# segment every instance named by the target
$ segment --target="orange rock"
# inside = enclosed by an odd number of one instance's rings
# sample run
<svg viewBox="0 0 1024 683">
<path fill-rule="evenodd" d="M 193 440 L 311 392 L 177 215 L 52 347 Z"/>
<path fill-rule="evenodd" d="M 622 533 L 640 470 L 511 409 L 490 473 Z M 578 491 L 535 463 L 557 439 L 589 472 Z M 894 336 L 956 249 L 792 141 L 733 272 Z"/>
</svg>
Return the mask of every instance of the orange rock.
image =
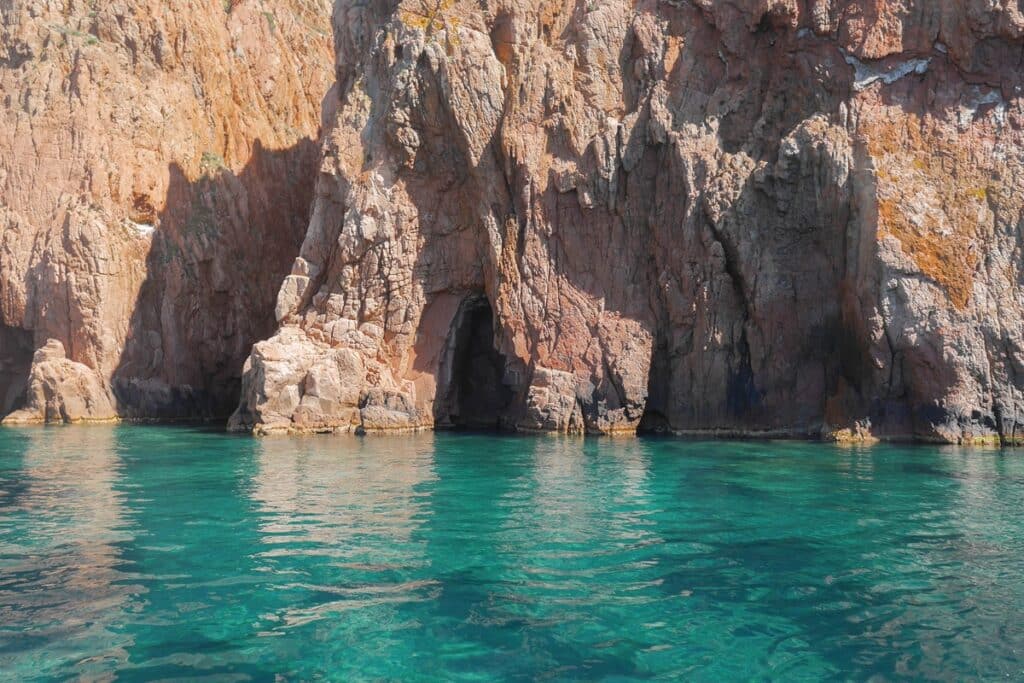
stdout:
<svg viewBox="0 0 1024 683">
<path fill-rule="evenodd" d="M 118 414 L 129 417 L 226 415 L 236 398 L 241 365 L 253 342 L 272 330 L 275 293 L 303 237 L 316 164 L 322 98 L 333 75 L 328 1 L 285 0 L 271 7 L 255 0 L 159 2 L 148 0 L 108 3 L 76 1 L 15 3 L 0 16 L 0 91 L 5 99 L 0 110 L 0 283 L 0 321 L 4 329 L 24 331 L 39 346 L 51 338 L 64 343 L 69 360 L 90 369 L 115 393 Z M 6 386 L 23 385 L 30 371 L 25 355 Z M 5 402 L 5 413 L 25 397 Z"/>
</svg>

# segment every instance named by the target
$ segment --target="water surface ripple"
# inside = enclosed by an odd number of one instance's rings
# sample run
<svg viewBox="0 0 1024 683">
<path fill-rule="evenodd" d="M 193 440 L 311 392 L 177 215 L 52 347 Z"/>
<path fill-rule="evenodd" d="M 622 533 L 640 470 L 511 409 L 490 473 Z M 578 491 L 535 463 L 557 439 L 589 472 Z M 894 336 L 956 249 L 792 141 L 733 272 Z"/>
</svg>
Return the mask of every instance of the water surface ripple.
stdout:
<svg viewBox="0 0 1024 683">
<path fill-rule="evenodd" d="M 619 680 L 1024 679 L 1024 454 L 1013 451 L 921 447 L 850 449 L 815 444 L 535 438 L 443 434 L 388 438 L 249 439 L 187 428 L 0 429 L 0 678 L 7 680 L 141 680 L 193 678 L 230 681 L 381 680 Z"/>
</svg>

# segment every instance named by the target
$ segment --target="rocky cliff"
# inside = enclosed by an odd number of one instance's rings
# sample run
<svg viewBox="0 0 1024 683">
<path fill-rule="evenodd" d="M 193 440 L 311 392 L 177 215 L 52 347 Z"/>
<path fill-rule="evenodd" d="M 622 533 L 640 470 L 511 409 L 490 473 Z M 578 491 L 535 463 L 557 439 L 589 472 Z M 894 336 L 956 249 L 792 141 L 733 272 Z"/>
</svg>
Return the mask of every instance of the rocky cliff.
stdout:
<svg viewBox="0 0 1024 683">
<path fill-rule="evenodd" d="M 631 433 L 639 429 L 680 433 L 900 438 L 956 442 L 1020 439 L 1024 414 L 1022 231 L 1024 223 L 1024 3 L 1014 0 L 404 0 L 337 1 L 334 11 L 337 81 L 308 232 L 275 303 L 279 330 L 252 350 L 232 427 L 260 432 L 408 429 L 443 425 L 494 426 L 554 432 Z"/>
<path fill-rule="evenodd" d="M 11 421 L 83 421 L 130 417 L 157 418 L 227 416 L 237 403 L 241 366 L 253 342 L 273 332 L 275 294 L 305 234 L 319 152 L 321 101 L 334 79 L 328 0 L 179 0 L 172 3 L 153 0 L 0 0 L 0 283 L 0 417 L 20 407 Z"/>
<path fill-rule="evenodd" d="M 86 1 L 0 0 L 0 307 L 0 415 L 17 422 L 225 416 L 238 403 L 231 427 L 260 433 L 393 430 L 457 426 L 579 433 L 673 433 L 1018 442 L 1024 417 L 1024 301 L 1021 282 L 1024 207 L 1024 5 L 1008 0 L 337 0 L 329 32 L 329 0 Z"/>
</svg>

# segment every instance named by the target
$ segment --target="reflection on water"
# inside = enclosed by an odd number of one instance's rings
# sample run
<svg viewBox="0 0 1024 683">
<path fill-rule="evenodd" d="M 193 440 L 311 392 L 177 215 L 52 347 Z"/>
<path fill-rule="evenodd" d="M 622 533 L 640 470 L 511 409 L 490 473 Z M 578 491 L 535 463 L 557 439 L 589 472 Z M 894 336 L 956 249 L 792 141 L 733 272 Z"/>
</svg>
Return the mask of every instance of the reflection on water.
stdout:
<svg viewBox="0 0 1024 683">
<path fill-rule="evenodd" d="M 254 555 L 260 559 L 260 570 L 285 579 L 277 589 L 297 596 L 270 618 L 278 632 L 308 626 L 315 628 L 319 637 L 328 637 L 334 620 L 362 619 L 370 623 L 394 624 L 399 618 L 393 606 L 419 599 L 434 583 L 427 579 L 402 580 L 403 572 L 425 565 L 423 546 L 412 538 L 423 519 L 426 494 L 417 487 L 434 479 L 432 434 L 398 438 L 379 438 L 371 446 L 364 440 L 346 439 L 344 467 L 339 467 L 339 454 L 318 439 L 294 438 L 262 440 L 257 447 L 257 469 L 249 494 L 258 507 L 262 548 Z M 323 558 L 317 565 L 309 566 L 311 557 Z"/>
<path fill-rule="evenodd" d="M 293 541 L 307 541 L 319 545 L 329 554 L 362 535 L 385 534 L 398 543 L 408 541 L 417 524 L 417 517 L 423 505 L 424 493 L 416 491 L 419 486 L 433 479 L 433 434 L 396 438 L 384 436 L 370 446 L 363 440 L 346 440 L 345 467 L 338 467 L 338 453 L 333 449 L 326 449 L 319 439 L 301 438 L 264 439 L 255 447 L 257 467 L 249 496 L 260 506 L 265 523 L 260 527 L 267 544 L 276 545 Z"/>
<path fill-rule="evenodd" d="M 698 443 L 669 440 L 592 440 L 439 434 L 389 438 L 248 439 L 195 429 L 117 428 L 0 430 L 0 678 L 15 680 L 142 680 L 210 677 L 217 680 L 404 679 L 534 679 L 967 678 L 1024 677 L 1024 584 L 1024 457 L 1012 451 L 935 448 L 846 448 L 792 443 Z"/>
<path fill-rule="evenodd" d="M 0 525 L 0 595 L 18 595 L 18 601 L 0 600 L 0 637 L 4 652 L 48 653 L 57 650 L 72 652 L 88 642 L 90 651 L 75 666 L 84 675 L 124 663 L 130 637 L 117 631 L 135 591 L 130 574 L 123 571 L 121 547 L 131 536 L 124 524 L 122 495 L 113 488 L 121 472 L 112 430 L 22 430 L 4 451 Z M 31 619 L 31 632 L 17 632 L 9 626 Z M 6 476 L 14 465 L 17 478 Z"/>
</svg>

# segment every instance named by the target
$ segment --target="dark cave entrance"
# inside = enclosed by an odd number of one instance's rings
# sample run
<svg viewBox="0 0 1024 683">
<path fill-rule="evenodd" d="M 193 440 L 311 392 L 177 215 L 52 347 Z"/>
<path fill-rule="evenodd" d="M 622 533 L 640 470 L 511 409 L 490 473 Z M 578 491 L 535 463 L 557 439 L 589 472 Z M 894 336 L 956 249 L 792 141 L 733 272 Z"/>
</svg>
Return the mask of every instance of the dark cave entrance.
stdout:
<svg viewBox="0 0 1024 683">
<path fill-rule="evenodd" d="M 659 341 L 652 350 L 652 356 L 649 370 L 648 383 L 648 394 L 643 414 L 637 428 L 637 435 L 667 435 L 672 433 L 671 423 L 668 418 L 669 408 L 671 370 L 666 346 L 663 341 Z"/>
<path fill-rule="evenodd" d="M 4 417 L 20 406 L 24 398 L 34 350 L 34 336 L 32 332 L 0 323 L 0 418 Z"/>
<path fill-rule="evenodd" d="M 494 336 L 494 314 L 485 296 L 475 296 L 464 301 L 454 320 L 441 370 L 442 385 L 447 387 L 439 404 L 436 419 L 437 427 L 477 430 L 495 430 L 501 428 L 502 420 L 513 398 L 513 392 L 504 382 L 506 363 L 504 356 L 496 350 Z"/>
<path fill-rule="evenodd" d="M 637 429 L 637 435 L 666 435 L 671 434 L 672 430 L 668 419 L 663 412 L 655 408 L 649 406 L 645 409 Z"/>
</svg>

